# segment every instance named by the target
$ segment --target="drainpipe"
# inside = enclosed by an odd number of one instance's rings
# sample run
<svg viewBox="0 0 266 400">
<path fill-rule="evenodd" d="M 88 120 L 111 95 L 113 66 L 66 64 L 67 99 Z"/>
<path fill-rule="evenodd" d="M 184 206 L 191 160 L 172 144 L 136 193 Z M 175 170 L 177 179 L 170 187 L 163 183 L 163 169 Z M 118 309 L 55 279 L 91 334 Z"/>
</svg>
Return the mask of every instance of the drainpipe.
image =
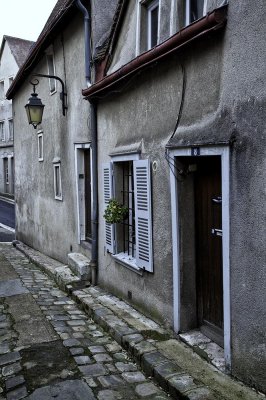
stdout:
<svg viewBox="0 0 266 400">
<path fill-rule="evenodd" d="M 76 0 L 76 4 L 77 6 L 83 14 L 84 16 L 84 29 L 85 49 L 85 74 L 87 86 L 90 87 L 91 85 L 91 33 L 90 20 L 90 16 L 88 11 L 83 5 L 80 0 Z"/>
<path fill-rule="evenodd" d="M 91 132 L 91 142 L 92 164 L 92 241 L 91 260 L 90 264 L 92 277 L 91 278 L 91 283 L 94 287 L 97 283 L 97 275 L 98 253 L 98 181 L 97 158 L 97 107 L 95 103 L 90 103 Z M 90 23 L 91 21 L 89 13 L 87 9 L 83 5 L 80 0 L 76 0 L 76 6 L 80 9 L 84 16 L 84 27 L 85 49 L 85 75 L 87 86 L 90 87 L 91 85 L 91 27 Z"/>
</svg>

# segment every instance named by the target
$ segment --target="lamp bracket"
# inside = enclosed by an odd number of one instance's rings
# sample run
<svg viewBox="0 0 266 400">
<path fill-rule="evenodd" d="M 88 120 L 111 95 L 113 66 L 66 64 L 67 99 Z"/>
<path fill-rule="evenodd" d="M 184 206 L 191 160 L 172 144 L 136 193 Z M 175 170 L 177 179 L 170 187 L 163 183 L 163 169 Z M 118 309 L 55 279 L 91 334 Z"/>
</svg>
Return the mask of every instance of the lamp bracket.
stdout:
<svg viewBox="0 0 266 400">
<path fill-rule="evenodd" d="M 68 107 L 66 105 L 67 94 L 65 90 L 65 85 L 62 79 L 57 76 L 45 74 L 34 73 L 33 72 L 32 77 L 43 77 L 45 78 L 58 80 L 61 84 L 62 88 L 62 90 L 60 94 L 60 99 L 62 102 L 62 112 L 65 117 L 65 111 L 66 111 Z M 39 83 L 38 79 L 37 79 L 32 80 L 34 81 L 29 82 L 34 86 L 34 94 L 35 92 L 35 86 Z M 36 85 L 32 82 L 35 81 L 33 80 L 37 81 Z"/>
</svg>

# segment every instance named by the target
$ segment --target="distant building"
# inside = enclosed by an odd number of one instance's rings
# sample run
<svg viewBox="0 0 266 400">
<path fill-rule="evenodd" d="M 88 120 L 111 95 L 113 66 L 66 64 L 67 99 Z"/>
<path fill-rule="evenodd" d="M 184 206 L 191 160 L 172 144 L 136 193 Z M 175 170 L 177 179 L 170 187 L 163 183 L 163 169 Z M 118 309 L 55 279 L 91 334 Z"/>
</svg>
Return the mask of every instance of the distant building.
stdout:
<svg viewBox="0 0 266 400">
<path fill-rule="evenodd" d="M 6 99 L 6 92 L 12 83 L 17 72 L 24 62 L 31 46 L 32 46 L 34 42 L 5 35 L 3 38 L 0 50 L 0 193 L 14 195 L 14 133 L 13 122 L 12 101 Z"/>
</svg>

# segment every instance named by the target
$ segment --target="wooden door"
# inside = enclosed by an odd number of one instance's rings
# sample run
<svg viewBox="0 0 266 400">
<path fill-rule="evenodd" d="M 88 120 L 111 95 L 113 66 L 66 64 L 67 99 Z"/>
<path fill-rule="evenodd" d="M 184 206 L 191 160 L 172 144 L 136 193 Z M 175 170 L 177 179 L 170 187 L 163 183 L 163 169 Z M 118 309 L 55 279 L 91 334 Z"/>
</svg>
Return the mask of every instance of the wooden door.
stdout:
<svg viewBox="0 0 266 400">
<path fill-rule="evenodd" d="M 223 346 L 223 286 L 222 263 L 222 204 L 221 181 L 221 162 L 220 157 L 211 156 L 198 159 L 197 170 L 195 177 L 195 210 L 196 228 L 197 288 L 198 322 L 199 326 L 204 334 L 222 346 Z"/>
<path fill-rule="evenodd" d="M 85 182 L 84 180 L 85 188 L 85 237 L 87 241 L 90 241 L 91 239 L 92 234 L 91 229 L 91 162 L 90 151 L 89 149 L 84 151 L 84 174 Z"/>
</svg>

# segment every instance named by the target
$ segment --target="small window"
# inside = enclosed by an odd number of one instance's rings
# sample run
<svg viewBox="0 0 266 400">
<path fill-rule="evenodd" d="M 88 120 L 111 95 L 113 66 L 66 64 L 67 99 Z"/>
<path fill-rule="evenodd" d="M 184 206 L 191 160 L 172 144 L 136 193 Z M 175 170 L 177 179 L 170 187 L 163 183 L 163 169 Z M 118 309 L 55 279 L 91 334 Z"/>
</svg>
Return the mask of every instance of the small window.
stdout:
<svg viewBox="0 0 266 400">
<path fill-rule="evenodd" d="M 4 84 L 4 80 L 1 80 L 0 83 L 0 100 L 1 100 L 5 99 Z"/>
<path fill-rule="evenodd" d="M 8 164 L 8 160 L 6 157 L 4 160 L 4 166 L 5 180 L 5 184 L 8 185 L 9 183 L 9 175 Z"/>
<path fill-rule="evenodd" d="M 9 88 L 11 86 L 14 80 L 13 76 L 12 78 L 11 76 L 9 79 Z"/>
<path fill-rule="evenodd" d="M 199 19 L 205 15 L 206 13 L 206 5 L 207 1 L 205 0 L 186 0 L 186 25 L 188 25 L 193 22 Z"/>
<path fill-rule="evenodd" d="M 156 0 L 154 1 L 148 5 L 147 9 L 148 29 L 147 28 L 148 36 L 148 49 L 150 49 L 154 47 L 158 44 L 159 28 L 159 2 L 160 1 Z"/>
<path fill-rule="evenodd" d="M 53 54 L 47 54 L 47 58 L 48 72 L 49 75 L 55 76 L 55 71 L 54 58 Z M 54 93 L 56 90 L 56 80 L 54 79 L 49 79 L 50 91 L 50 93 Z"/>
<path fill-rule="evenodd" d="M 0 139 L 1 141 L 5 141 L 5 130 L 4 121 L 0 121 Z"/>
<path fill-rule="evenodd" d="M 137 18 L 136 37 L 136 56 L 150 49 L 159 44 L 160 38 L 160 0 L 138 0 Z"/>
<path fill-rule="evenodd" d="M 13 119 L 9 119 L 8 121 L 9 129 L 9 140 L 12 141 L 14 140 L 14 132 Z"/>
<path fill-rule="evenodd" d="M 38 133 L 38 159 L 39 161 L 43 161 L 43 133 L 41 132 L 42 133 Z"/>
<path fill-rule="evenodd" d="M 55 163 L 53 167 L 54 167 L 54 189 L 55 199 L 60 200 L 62 200 L 62 193 L 61 176 L 61 167 L 60 163 Z"/>
</svg>

